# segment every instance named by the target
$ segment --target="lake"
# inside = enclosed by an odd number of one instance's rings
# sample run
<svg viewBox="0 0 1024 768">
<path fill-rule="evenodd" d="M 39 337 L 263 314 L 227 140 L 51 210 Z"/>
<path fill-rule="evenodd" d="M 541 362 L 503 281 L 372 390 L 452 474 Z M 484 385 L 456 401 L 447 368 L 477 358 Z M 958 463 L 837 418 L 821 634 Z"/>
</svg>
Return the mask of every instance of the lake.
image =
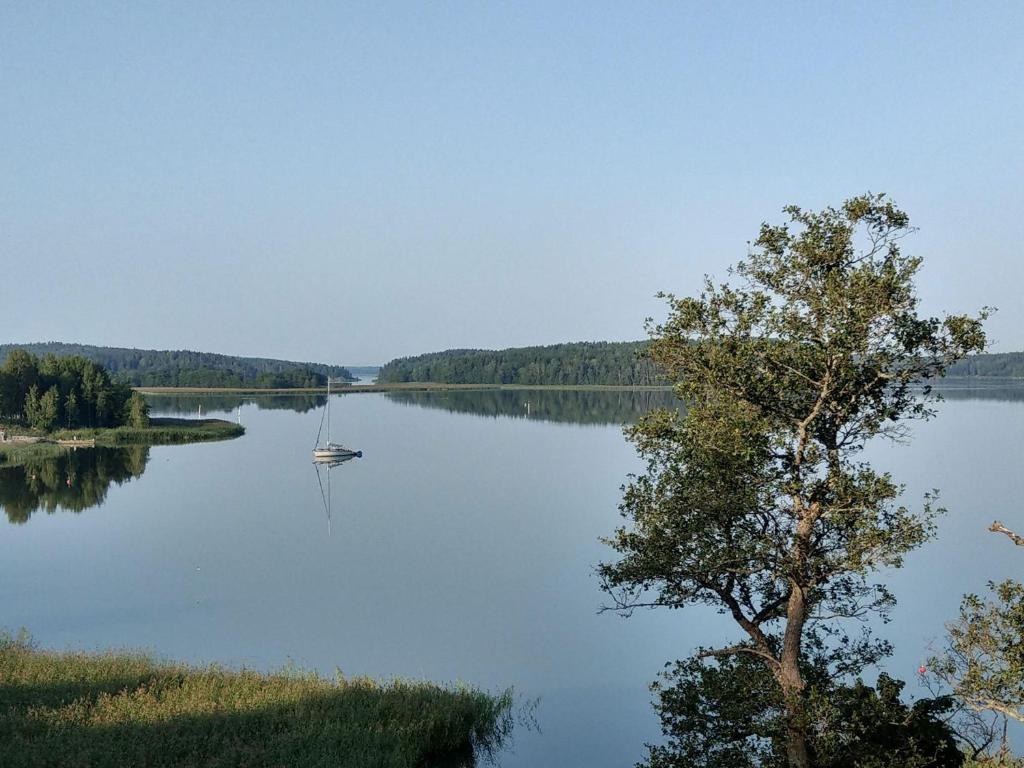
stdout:
<svg viewBox="0 0 1024 768">
<path fill-rule="evenodd" d="M 647 687 L 667 661 L 687 655 L 694 646 L 737 637 L 729 622 L 707 610 L 641 612 L 628 619 L 599 611 L 604 600 L 592 567 L 612 554 L 598 539 L 617 526 L 621 483 L 641 467 L 619 427 L 654 405 L 673 404 L 666 392 L 507 391 L 341 394 L 332 399 L 332 435 L 365 454 L 328 471 L 310 463 L 324 397 L 151 397 L 154 415 L 215 415 L 242 420 L 248 434 L 235 441 L 184 446 L 79 451 L 39 468 L 0 468 L 0 591 L 6 628 L 26 627 L 44 648 L 142 648 L 167 658 L 269 669 L 289 664 L 330 674 L 412 677 L 498 689 L 513 685 L 524 701 L 538 698 L 535 729 L 519 728 L 513 748 L 499 759 L 504 766 L 624 766 L 642 757 L 644 743 L 660 736 Z M 908 504 L 936 486 L 950 512 L 940 521 L 938 538 L 908 557 L 904 569 L 887 577 L 900 603 L 884 633 L 897 647 L 885 669 L 909 681 L 966 591 L 983 591 L 988 580 L 1024 575 L 1024 551 L 985 529 L 994 518 L 1022 530 L 1024 388 L 952 389 L 936 420 L 916 425 L 909 446 L 873 445 L 868 457 L 907 485 Z"/>
</svg>

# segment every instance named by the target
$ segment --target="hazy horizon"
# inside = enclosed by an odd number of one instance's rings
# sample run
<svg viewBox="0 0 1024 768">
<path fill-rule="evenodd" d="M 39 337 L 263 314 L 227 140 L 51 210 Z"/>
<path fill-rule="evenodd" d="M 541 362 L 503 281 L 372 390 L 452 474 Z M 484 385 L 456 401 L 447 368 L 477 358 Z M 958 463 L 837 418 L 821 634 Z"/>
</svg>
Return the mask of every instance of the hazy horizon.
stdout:
<svg viewBox="0 0 1024 768">
<path fill-rule="evenodd" d="M 903 245 L 925 261 L 918 283 L 925 313 L 1000 308 L 987 325 L 994 351 L 1024 350 L 1024 310 L 1018 296 L 1024 271 L 1015 246 L 1024 239 L 1021 72 L 1024 11 L 1018 3 L 860 5 L 843 7 L 526 4 L 178 4 L 6 4 L 0 8 L 0 231 L 2 342 L 54 341 L 152 349 L 190 349 L 236 355 L 359 365 L 448 348 L 500 348 L 588 340 L 642 339 L 644 318 L 665 316 L 656 292 L 697 293 L 704 272 L 723 279 L 765 221 L 779 222 L 784 204 L 819 208 L 867 191 L 889 193 L 920 230 Z"/>
</svg>

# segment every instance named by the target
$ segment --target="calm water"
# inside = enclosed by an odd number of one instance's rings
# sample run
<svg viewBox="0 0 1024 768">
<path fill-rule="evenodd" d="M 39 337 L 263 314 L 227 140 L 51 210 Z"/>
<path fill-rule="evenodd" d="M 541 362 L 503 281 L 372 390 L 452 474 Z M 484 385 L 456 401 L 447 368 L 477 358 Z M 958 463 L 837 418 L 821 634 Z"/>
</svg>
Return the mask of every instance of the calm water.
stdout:
<svg viewBox="0 0 1024 768">
<path fill-rule="evenodd" d="M 538 731 L 520 731 L 505 766 L 624 766 L 641 757 L 643 742 L 659 737 L 646 686 L 666 661 L 736 634 L 723 619 L 705 610 L 641 613 L 628 620 L 598 612 L 603 599 L 591 569 L 609 553 L 597 538 L 615 528 L 621 482 L 640 467 L 618 426 L 653 405 L 671 402 L 663 393 L 546 391 L 339 395 L 333 402 L 334 435 L 366 454 L 330 471 L 330 518 L 323 502 L 328 476 L 309 461 L 324 398 L 205 398 L 202 413 L 240 414 L 247 436 L 227 443 L 77 453 L 40 468 L 0 470 L 0 589 L 5 627 L 27 627 L 46 648 L 141 647 L 174 659 L 274 668 L 290 662 L 319 671 L 469 682 L 491 690 L 513 685 L 525 698 L 539 697 Z M 1024 389 L 955 392 L 936 421 L 918 426 L 910 447 L 877 446 L 870 457 L 907 483 L 909 500 L 937 485 L 949 510 L 937 537 L 890 578 L 901 604 L 886 632 L 898 649 L 886 668 L 909 680 L 966 590 L 982 591 L 987 580 L 1024 575 L 1024 552 L 985 530 L 993 518 L 1024 529 L 1021 437 L 1024 433 Z M 154 413 L 196 413 L 197 398 L 153 398 Z"/>
</svg>

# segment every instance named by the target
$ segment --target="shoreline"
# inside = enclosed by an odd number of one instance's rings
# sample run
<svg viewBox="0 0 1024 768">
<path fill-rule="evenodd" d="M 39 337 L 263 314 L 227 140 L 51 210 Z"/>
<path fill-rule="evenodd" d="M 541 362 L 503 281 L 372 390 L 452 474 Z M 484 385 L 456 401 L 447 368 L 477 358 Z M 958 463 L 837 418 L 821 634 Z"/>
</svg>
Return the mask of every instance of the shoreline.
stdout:
<svg viewBox="0 0 1024 768">
<path fill-rule="evenodd" d="M 0 443 L 0 467 L 20 455 L 57 454 L 62 451 L 96 447 L 121 447 L 137 445 L 153 446 L 160 445 L 181 445 L 234 439 L 246 433 L 244 426 L 220 419 L 194 419 L 153 417 L 148 426 L 143 428 L 127 427 L 64 429 L 45 434 L 8 434 L 6 441 Z"/>
</svg>

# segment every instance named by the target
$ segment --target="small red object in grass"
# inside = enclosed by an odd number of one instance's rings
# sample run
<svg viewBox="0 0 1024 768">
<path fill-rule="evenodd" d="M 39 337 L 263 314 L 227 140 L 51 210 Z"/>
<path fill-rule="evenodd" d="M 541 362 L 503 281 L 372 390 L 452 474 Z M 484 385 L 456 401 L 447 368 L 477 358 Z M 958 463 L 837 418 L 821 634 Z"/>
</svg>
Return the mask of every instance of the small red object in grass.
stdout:
<svg viewBox="0 0 1024 768">
<path fill-rule="evenodd" d="M 927 671 L 926 667 L 922 665 L 918 669 L 918 673 L 924 675 Z"/>
</svg>

